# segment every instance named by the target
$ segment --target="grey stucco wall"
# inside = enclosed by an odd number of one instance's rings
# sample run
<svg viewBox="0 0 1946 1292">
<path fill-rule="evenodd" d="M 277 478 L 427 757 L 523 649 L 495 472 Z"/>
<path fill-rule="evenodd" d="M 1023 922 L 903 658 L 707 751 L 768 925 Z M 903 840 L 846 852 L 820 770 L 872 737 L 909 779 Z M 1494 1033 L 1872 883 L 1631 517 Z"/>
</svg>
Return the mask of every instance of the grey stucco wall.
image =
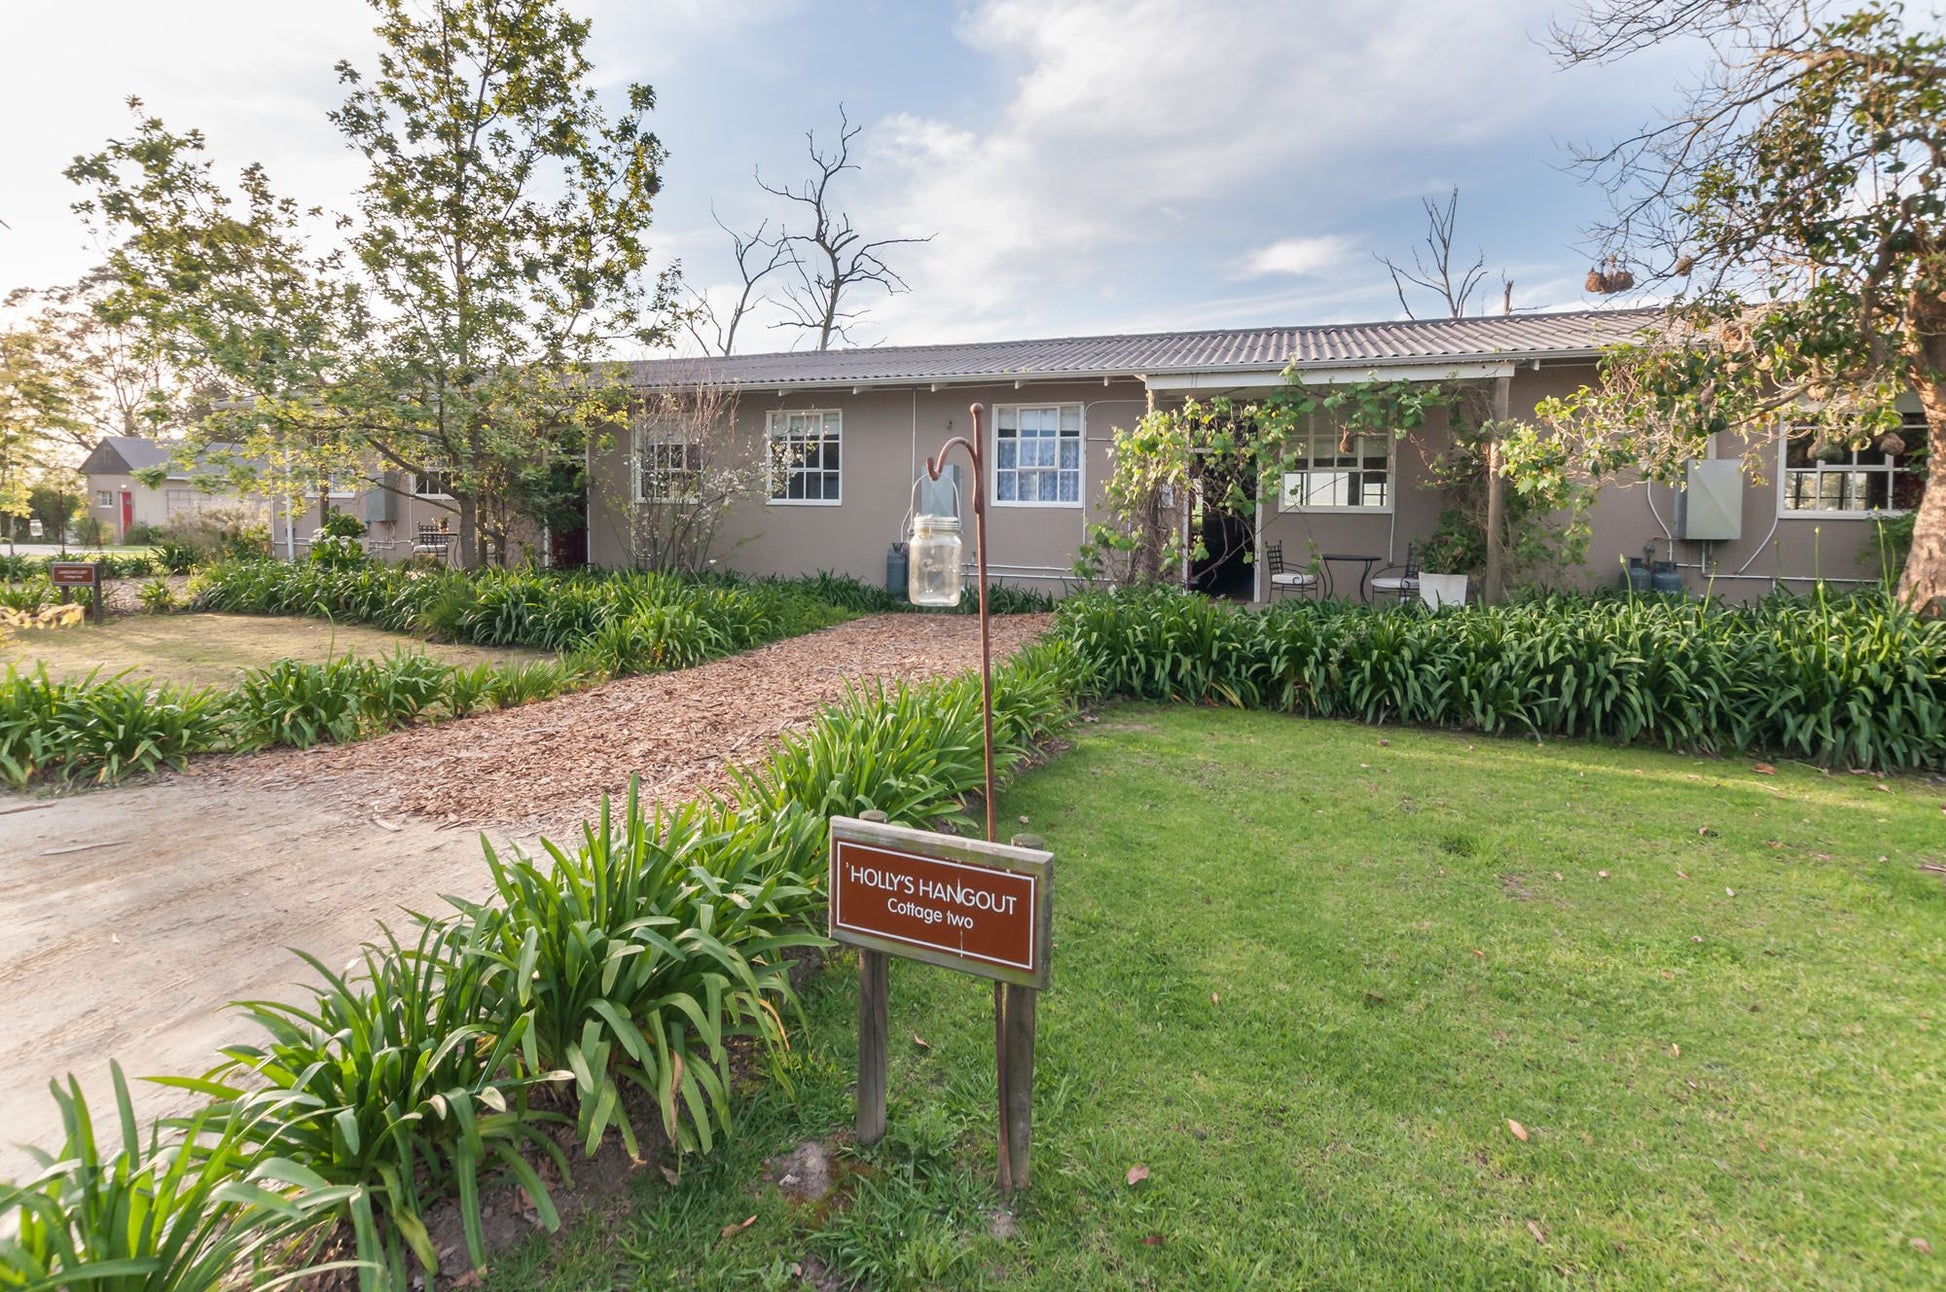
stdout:
<svg viewBox="0 0 1946 1292">
<path fill-rule="evenodd" d="M 1134 425 L 1150 401 L 1141 381 L 1098 381 L 821 391 L 744 390 L 738 402 L 734 437 L 750 454 L 762 454 L 770 411 L 836 409 L 842 414 L 842 503 L 833 506 L 747 501 L 725 518 L 715 552 L 725 566 L 749 574 L 795 576 L 825 570 L 882 583 L 888 545 L 900 539 L 914 479 L 946 438 L 970 433 L 969 404 L 988 405 L 985 435 L 991 461 L 993 406 L 1018 403 L 1081 403 L 1084 407 L 1084 506 L 989 506 L 989 562 L 995 579 L 1055 591 L 1072 584 L 1071 570 L 1088 521 L 1098 520 L 1114 430 Z M 1674 540 L 1673 551 L 1689 588 L 1739 598 L 1766 594 L 1775 578 L 1800 591 L 1812 578 L 1863 579 L 1874 573 L 1861 556 L 1874 551 L 1876 526 L 1868 516 L 1806 518 L 1783 514 L 1778 486 L 1779 446 L 1770 439 L 1755 445 L 1744 481 L 1742 538 L 1708 545 Z M 1392 509 L 1376 514 L 1284 513 L 1272 497 L 1261 510 L 1261 541 L 1282 543 L 1287 563 L 1301 564 L 1320 552 L 1371 555 L 1380 566 L 1404 561 L 1408 545 L 1430 537 L 1444 504 L 1429 465 L 1449 444 L 1443 414 L 1435 412 L 1426 425 L 1395 444 Z M 1591 532 L 1585 564 L 1544 575 L 1556 586 L 1608 586 L 1617 582 L 1623 559 L 1653 542 L 1656 559 L 1670 559 L 1676 500 L 1670 487 L 1621 478 L 1602 485 L 1589 518 Z M 623 435 L 591 461 L 589 560 L 607 568 L 630 566 L 628 517 L 632 504 L 628 482 L 629 436 Z M 1511 414 L 1530 418 L 1539 400 L 1569 393 L 1595 376 L 1592 363 L 1567 363 L 1517 371 L 1511 389 Z M 1749 445 L 1717 445 L 1721 456 L 1740 456 Z M 971 508 L 967 508 L 967 555 L 971 560 Z M 1706 563 L 1719 574 L 1713 586 L 1700 567 Z M 1180 401 L 1180 396 L 1157 397 L 1160 407 Z"/>
<path fill-rule="evenodd" d="M 999 404 L 1082 404 L 1083 504 L 1027 506 L 993 502 L 988 509 L 989 566 L 994 579 L 1053 590 L 1070 577 L 1093 501 L 1099 498 L 1115 426 L 1131 426 L 1148 404 L 1140 382 L 1038 383 L 1017 390 L 1012 383 L 860 392 L 743 392 L 738 402 L 734 439 L 751 456 L 763 453 L 771 411 L 835 409 L 841 412 L 842 500 L 836 505 L 800 504 L 753 498 L 735 507 L 720 527 L 717 551 L 725 565 L 748 574 L 792 576 L 828 571 L 882 584 L 888 547 L 904 538 L 903 525 L 924 461 L 952 437 L 971 435 L 971 404 L 988 406 L 982 434 L 992 463 L 993 408 Z M 673 505 L 630 502 L 628 437 L 621 436 L 591 464 L 590 560 L 612 568 L 630 564 L 628 512 L 633 508 Z M 969 498 L 962 507 L 968 560 L 972 553 L 972 513 Z M 965 457 L 958 451 L 948 460 L 964 467 Z"/>
</svg>

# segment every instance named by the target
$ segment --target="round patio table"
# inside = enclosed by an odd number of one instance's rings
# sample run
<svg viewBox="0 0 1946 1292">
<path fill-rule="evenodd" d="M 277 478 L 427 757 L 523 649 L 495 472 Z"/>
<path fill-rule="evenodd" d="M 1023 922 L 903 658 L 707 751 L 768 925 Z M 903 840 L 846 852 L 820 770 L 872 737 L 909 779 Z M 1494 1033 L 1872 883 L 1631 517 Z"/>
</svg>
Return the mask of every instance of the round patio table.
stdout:
<svg viewBox="0 0 1946 1292">
<path fill-rule="evenodd" d="M 1334 581 L 1331 569 L 1331 563 L 1358 563 L 1360 567 L 1358 578 L 1358 595 L 1361 602 L 1369 603 L 1369 579 L 1372 569 L 1381 558 L 1375 555 L 1336 553 L 1325 553 L 1320 556 L 1321 567 L 1325 583 L 1326 596 L 1334 595 Z"/>
</svg>

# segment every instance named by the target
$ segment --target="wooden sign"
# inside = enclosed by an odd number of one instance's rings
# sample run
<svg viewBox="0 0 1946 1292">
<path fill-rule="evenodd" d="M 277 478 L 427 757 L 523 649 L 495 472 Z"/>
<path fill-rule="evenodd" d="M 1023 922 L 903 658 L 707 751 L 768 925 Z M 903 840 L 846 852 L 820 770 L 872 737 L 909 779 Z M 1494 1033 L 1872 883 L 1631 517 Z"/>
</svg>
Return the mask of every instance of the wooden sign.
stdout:
<svg viewBox="0 0 1946 1292">
<path fill-rule="evenodd" d="M 94 588 L 99 586 L 101 579 L 101 564 L 93 562 L 62 562 L 50 561 L 47 566 L 47 574 L 50 583 L 57 587 L 72 587 Z"/>
<path fill-rule="evenodd" d="M 68 601 L 70 590 L 86 588 L 91 594 L 88 613 L 99 624 L 105 617 L 104 562 L 48 561 L 47 576 L 51 585 L 60 592 L 61 600 L 64 604 Z"/>
<path fill-rule="evenodd" d="M 1003 1194 L 1028 1187 L 1031 1177 L 1031 1121 L 1037 992 L 1049 985 L 1053 855 L 1039 848 L 1040 839 L 1024 835 L 1008 846 L 890 825 L 881 819 L 832 818 L 827 932 L 833 940 L 859 947 L 859 1066 L 856 1132 L 860 1144 L 875 1144 L 885 1132 L 888 1061 L 888 957 L 894 955 L 994 979 L 998 1092 L 1000 1105 L 999 1184 Z"/>
<path fill-rule="evenodd" d="M 828 934 L 833 940 L 1026 987 L 1045 990 L 1049 981 L 1052 854 L 1036 849 L 991 843 L 851 818 L 831 820 Z"/>
</svg>

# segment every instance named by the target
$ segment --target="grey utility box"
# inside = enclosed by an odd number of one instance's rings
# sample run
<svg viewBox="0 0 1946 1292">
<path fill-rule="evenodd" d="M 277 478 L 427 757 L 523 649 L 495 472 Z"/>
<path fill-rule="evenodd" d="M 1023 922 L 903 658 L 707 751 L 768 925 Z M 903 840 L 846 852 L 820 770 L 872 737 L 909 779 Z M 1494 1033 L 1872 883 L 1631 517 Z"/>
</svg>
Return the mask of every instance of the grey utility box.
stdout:
<svg viewBox="0 0 1946 1292">
<path fill-rule="evenodd" d="M 1740 539 L 1742 530 L 1743 484 L 1741 464 L 1737 459 L 1704 459 L 1689 463 L 1684 488 L 1677 493 L 1675 524 L 1677 538 L 1694 541 L 1726 541 Z"/>
<path fill-rule="evenodd" d="M 383 474 L 381 482 L 367 492 L 365 498 L 365 521 L 369 523 L 396 522 L 398 510 L 398 491 L 402 478 L 399 472 L 388 471 Z"/>
</svg>

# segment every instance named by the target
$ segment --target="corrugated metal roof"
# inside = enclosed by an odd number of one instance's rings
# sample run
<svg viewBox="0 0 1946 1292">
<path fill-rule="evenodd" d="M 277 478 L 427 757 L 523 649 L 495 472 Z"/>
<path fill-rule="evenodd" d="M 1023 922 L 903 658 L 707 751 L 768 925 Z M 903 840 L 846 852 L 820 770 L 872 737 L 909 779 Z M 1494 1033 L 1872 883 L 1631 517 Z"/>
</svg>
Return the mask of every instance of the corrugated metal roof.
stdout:
<svg viewBox="0 0 1946 1292">
<path fill-rule="evenodd" d="M 1280 370 L 1294 361 L 1301 367 L 1418 364 L 1435 361 L 1583 357 L 1629 337 L 1662 315 L 1659 310 L 1637 309 L 1206 331 L 875 348 L 642 361 L 630 365 L 633 381 L 644 386 L 685 385 L 703 381 L 749 386 L 806 386 L 990 378 L 1089 377 Z"/>
</svg>

